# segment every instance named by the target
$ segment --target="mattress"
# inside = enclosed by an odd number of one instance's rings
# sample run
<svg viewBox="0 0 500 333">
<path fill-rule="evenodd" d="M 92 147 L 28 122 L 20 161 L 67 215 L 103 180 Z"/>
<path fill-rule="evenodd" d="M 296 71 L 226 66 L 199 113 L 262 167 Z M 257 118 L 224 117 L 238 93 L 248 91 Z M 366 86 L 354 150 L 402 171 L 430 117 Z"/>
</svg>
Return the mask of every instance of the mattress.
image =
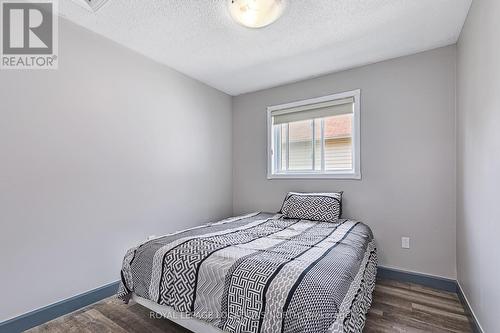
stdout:
<svg viewBox="0 0 500 333">
<path fill-rule="evenodd" d="M 262 213 L 253 213 L 163 236 L 143 243 L 127 251 L 122 264 L 121 281 L 118 296 L 126 302 L 133 296 L 174 310 L 192 318 L 196 318 L 226 332 L 362 332 L 375 283 L 377 256 L 372 233 L 369 227 L 362 222 L 345 219 L 339 220 L 335 223 L 283 218 L 280 214 Z"/>
</svg>

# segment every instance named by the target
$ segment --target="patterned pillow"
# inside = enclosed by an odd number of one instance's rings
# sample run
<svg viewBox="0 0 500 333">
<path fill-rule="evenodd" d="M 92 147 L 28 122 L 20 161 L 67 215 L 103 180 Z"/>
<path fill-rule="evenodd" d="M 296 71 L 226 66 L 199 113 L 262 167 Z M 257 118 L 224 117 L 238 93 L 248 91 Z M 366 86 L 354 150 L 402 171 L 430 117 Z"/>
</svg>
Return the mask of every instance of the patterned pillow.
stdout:
<svg viewBox="0 0 500 333">
<path fill-rule="evenodd" d="M 285 198 L 280 212 L 287 218 L 303 219 L 330 222 L 337 222 L 341 215 L 342 205 L 342 196 L 343 192 L 323 193 L 303 193 L 289 192 Z"/>
</svg>

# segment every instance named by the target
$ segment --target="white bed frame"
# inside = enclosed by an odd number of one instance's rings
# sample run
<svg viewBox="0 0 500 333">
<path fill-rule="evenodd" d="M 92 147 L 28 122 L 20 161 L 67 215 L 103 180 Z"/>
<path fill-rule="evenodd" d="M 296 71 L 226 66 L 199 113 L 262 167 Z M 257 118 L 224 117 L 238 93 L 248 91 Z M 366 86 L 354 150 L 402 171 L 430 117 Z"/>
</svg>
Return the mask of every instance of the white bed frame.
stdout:
<svg viewBox="0 0 500 333">
<path fill-rule="evenodd" d="M 195 333 L 224 333 L 223 331 L 213 326 L 207 322 L 201 320 L 187 315 L 179 312 L 168 306 L 158 304 L 150 300 L 137 296 L 136 294 L 132 294 L 132 299 L 139 304 L 145 307 L 158 314 L 163 318 L 165 318 Z"/>
</svg>

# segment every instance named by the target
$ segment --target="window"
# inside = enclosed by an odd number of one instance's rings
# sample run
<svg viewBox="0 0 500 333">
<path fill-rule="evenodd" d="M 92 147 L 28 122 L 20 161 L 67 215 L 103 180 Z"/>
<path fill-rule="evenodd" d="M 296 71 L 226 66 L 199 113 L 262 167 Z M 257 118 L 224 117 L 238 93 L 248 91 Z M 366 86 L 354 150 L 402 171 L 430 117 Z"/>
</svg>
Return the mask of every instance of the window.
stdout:
<svg viewBox="0 0 500 333">
<path fill-rule="evenodd" d="M 270 107 L 268 109 L 268 178 L 341 178 L 360 179 L 360 125 L 360 90 L 348 92 Z"/>
</svg>

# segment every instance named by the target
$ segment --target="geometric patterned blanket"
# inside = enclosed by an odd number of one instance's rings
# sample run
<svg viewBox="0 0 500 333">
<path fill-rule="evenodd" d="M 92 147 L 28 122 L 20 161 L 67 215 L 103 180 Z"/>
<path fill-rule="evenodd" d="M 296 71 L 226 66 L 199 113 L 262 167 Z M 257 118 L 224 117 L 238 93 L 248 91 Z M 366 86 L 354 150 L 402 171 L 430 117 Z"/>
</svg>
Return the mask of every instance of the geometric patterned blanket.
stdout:
<svg viewBox="0 0 500 333">
<path fill-rule="evenodd" d="M 334 223 L 282 218 L 281 214 L 255 213 L 186 230 L 148 241 L 127 251 L 123 261 L 121 274 L 122 282 L 117 296 L 127 302 L 132 293 L 162 305 L 170 306 L 177 311 L 206 321 L 226 332 L 361 332 L 370 303 L 376 275 L 377 257 L 371 229 L 363 223 L 345 219 Z"/>
</svg>

